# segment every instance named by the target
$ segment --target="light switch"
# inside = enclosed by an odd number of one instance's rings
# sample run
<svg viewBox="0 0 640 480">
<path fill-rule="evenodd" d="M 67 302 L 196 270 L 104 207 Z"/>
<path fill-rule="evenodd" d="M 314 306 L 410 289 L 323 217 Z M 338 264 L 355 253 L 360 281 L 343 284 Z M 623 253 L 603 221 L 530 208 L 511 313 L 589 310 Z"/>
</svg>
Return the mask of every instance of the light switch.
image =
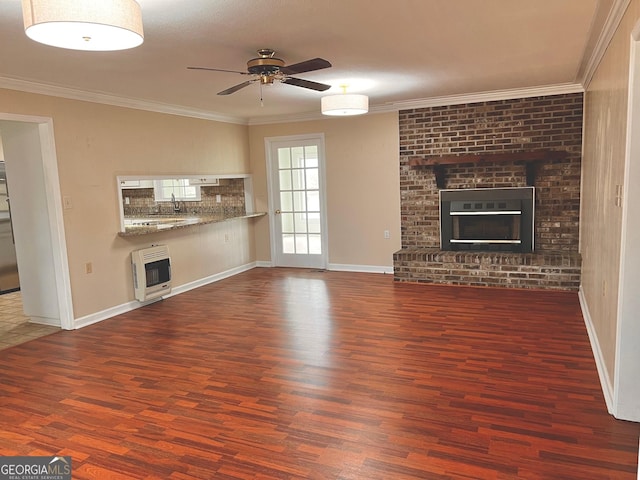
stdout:
<svg viewBox="0 0 640 480">
<path fill-rule="evenodd" d="M 70 196 L 63 196 L 63 208 L 66 209 L 71 209 L 72 207 L 72 201 Z"/>
</svg>

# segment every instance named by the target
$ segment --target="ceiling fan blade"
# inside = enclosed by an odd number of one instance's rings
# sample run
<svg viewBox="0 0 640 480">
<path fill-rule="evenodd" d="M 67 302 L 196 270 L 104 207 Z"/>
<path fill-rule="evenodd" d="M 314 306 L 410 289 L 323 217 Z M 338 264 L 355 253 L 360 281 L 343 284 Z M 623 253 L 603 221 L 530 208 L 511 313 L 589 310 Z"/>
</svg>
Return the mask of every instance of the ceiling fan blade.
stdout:
<svg viewBox="0 0 640 480">
<path fill-rule="evenodd" d="M 249 80 L 229 88 L 218 93 L 217 95 L 228 95 L 233 93 L 255 82 L 253 81 L 255 80 Z"/>
<path fill-rule="evenodd" d="M 329 85 L 311 81 L 297 78 L 287 78 L 281 83 L 284 83 L 300 87 L 314 90 L 319 91 L 323 91 L 327 90 L 332 87 Z"/>
<path fill-rule="evenodd" d="M 280 68 L 281 72 L 287 75 L 296 74 L 318 70 L 331 67 L 331 63 L 321 58 L 316 58 Z"/>
<path fill-rule="evenodd" d="M 247 72 L 229 70 L 212 68 L 206 67 L 196 67 L 190 66 L 186 68 L 188 69 L 201 70 L 214 71 L 221 72 L 236 73 L 244 75 L 249 75 L 249 73 Z"/>
</svg>

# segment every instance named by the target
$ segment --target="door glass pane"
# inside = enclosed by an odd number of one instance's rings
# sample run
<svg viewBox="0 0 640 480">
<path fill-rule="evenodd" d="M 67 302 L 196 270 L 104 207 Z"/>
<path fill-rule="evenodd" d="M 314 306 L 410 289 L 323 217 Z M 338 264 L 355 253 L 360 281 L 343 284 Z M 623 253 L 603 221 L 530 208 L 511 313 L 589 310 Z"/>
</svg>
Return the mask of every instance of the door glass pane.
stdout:
<svg viewBox="0 0 640 480">
<path fill-rule="evenodd" d="M 280 197 L 281 197 L 280 204 L 281 211 L 286 212 L 290 212 L 294 210 L 293 205 L 293 196 L 292 192 L 281 192 Z"/>
<path fill-rule="evenodd" d="M 318 213 L 308 213 L 307 216 L 307 226 L 309 232 L 312 233 L 321 233 L 320 220 L 320 214 Z"/>
<path fill-rule="evenodd" d="M 308 236 L 303 234 L 301 235 L 296 234 L 295 237 L 295 252 L 299 254 L 308 254 L 307 237 Z"/>
<path fill-rule="evenodd" d="M 306 197 L 307 201 L 307 211 L 320 212 L 319 191 L 307 191 Z"/>
<path fill-rule="evenodd" d="M 296 213 L 295 215 L 294 213 L 295 228 L 295 232 L 298 233 L 306 233 L 307 231 L 307 223 L 306 214 L 302 213 Z"/>
<path fill-rule="evenodd" d="M 295 249 L 294 236 L 293 234 L 283 234 L 282 239 L 283 253 L 288 254 L 294 254 L 296 253 Z"/>
<path fill-rule="evenodd" d="M 280 182 L 280 186 L 281 190 L 291 190 L 292 188 L 291 170 L 282 170 L 279 172 Z"/>
<path fill-rule="evenodd" d="M 294 210 L 297 212 L 302 212 L 306 210 L 306 197 L 305 192 L 293 192 L 294 202 Z"/>
<path fill-rule="evenodd" d="M 318 169 L 316 168 L 312 168 L 310 169 L 306 169 L 306 188 L 309 189 L 317 189 L 319 188 L 319 184 Z"/>
<path fill-rule="evenodd" d="M 282 223 L 282 232 L 285 233 L 294 233 L 294 218 L 293 213 L 283 213 L 282 215 L 281 213 Z"/>
<path fill-rule="evenodd" d="M 291 150 L 291 168 L 304 168 L 304 147 L 292 147 Z"/>
<path fill-rule="evenodd" d="M 278 157 L 279 167 L 280 169 L 287 168 L 291 168 L 291 158 L 290 149 L 288 148 L 279 148 L 278 151 Z"/>
<path fill-rule="evenodd" d="M 318 233 L 318 235 L 308 235 L 309 243 L 309 253 L 312 254 L 320 254 L 322 253 L 321 242 L 321 237 Z"/>
<path fill-rule="evenodd" d="M 304 173 L 305 171 L 301 169 L 295 169 L 297 170 L 292 170 L 293 181 L 292 182 L 292 189 L 297 190 L 301 190 L 305 189 Z"/>
<path fill-rule="evenodd" d="M 317 145 L 305 146 L 305 165 L 307 168 L 312 167 L 318 167 L 318 150 Z"/>
</svg>

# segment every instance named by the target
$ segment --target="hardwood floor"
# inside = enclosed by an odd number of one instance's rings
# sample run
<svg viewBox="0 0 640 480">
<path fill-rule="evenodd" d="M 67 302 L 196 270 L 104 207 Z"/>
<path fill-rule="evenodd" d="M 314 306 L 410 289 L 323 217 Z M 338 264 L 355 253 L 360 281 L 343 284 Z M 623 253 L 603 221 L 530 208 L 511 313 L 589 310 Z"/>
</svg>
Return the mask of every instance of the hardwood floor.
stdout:
<svg viewBox="0 0 640 480">
<path fill-rule="evenodd" d="M 576 293 L 472 288 L 394 283 L 390 275 L 275 269 L 253 270 L 76 331 L 63 331 L 0 352 L 0 455 L 71 455 L 74 480 L 93 479 L 386 479 L 636 479 L 640 424 L 619 421 L 607 414 Z"/>
</svg>

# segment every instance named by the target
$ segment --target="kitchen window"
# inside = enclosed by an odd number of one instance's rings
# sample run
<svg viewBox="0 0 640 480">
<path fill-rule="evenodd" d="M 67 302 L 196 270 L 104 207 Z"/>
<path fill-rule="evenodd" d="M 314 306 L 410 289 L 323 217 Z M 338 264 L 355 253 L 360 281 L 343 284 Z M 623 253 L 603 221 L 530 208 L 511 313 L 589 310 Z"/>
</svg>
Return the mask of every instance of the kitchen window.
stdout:
<svg viewBox="0 0 640 480">
<path fill-rule="evenodd" d="M 179 201 L 201 201 L 201 193 L 199 185 L 190 185 L 189 179 L 162 179 L 154 181 L 154 198 L 156 202 L 163 201 L 170 201 L 174 200 Z"/>
</svg>

